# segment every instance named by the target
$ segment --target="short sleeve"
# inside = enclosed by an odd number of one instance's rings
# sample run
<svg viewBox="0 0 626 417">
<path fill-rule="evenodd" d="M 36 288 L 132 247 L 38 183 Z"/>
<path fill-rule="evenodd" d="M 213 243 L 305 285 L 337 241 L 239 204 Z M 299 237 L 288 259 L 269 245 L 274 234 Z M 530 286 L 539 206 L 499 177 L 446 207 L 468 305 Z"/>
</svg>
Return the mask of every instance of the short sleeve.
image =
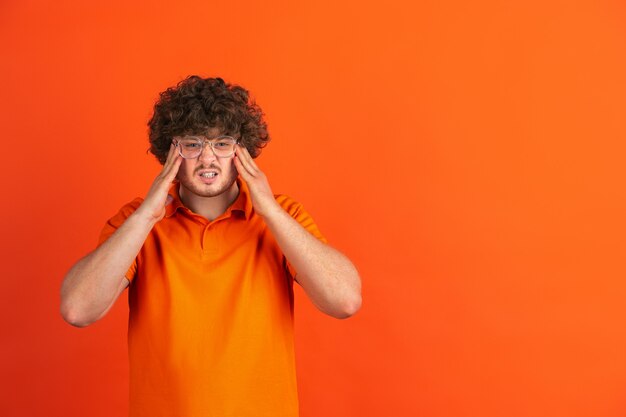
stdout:
<svg viewBox="0 0 626 417">
<path fill-rule="evenodd" d="M 98 247 L 104 243 L 126 220 L 139 206 L 142 203 L 143 199 L 137 197 L 136 199 L 122 207 L 118 212 L 118 213 L 108 220 L 103 227 L 98 240 Z M 136 257 L 125 275 L 125 276 L 131 283 L 136 275 L 137 267 L 137 259 Z"/>
<path fill-rule="evenodd" d="M 277 201 L 283 208 L 288 213 L 306 230 L 323 243 L 328 243 L 326 238 L 322 234 L 311 216 L 300 203 L 296 202 L 289 197 L 282 195 L 276 197 Z M 296 271 L 292 265 L 285 259 L 284 260 L 285 266 L 291 276 L 295 278 L 296 274 Z"/>
</svg>

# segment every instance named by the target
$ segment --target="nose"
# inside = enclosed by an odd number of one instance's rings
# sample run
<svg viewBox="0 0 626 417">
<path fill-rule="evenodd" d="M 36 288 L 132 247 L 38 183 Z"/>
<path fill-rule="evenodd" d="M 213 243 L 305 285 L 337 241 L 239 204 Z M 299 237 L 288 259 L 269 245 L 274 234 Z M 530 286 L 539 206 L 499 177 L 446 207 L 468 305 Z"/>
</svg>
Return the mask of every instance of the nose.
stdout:
<svg viewBox="0 0 626 417">
<path fill-rule="evenodd" d="M 202 149 L 200 155 L 198 156 L 198 160 L 202 162 L 209 162 L 217 159 L 217 157 L 214 152 L 210 142 L 206 140 L 203 143 Z"/>
</svg>

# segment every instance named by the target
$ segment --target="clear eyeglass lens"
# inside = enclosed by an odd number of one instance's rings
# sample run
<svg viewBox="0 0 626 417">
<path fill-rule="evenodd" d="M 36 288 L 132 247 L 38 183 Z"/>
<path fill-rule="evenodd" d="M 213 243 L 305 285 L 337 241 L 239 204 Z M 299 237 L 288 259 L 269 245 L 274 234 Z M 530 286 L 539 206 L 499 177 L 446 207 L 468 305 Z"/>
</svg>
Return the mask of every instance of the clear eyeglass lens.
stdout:
<svg viewBox="0 0 626 417">
<path fill-rule="evenodd" d="M 226 157 L 232 155 L 234 151 L 235 140 L 231 138 L 220 138 L 220 139 L 213 141 L 213 149 L 217 156 Z"/>
<path fill-rule="evenodd" d="M 191 159 L 196 158 L 201 154 L 203 145 L 203 140 L 195 138 L 183 138 L 178 141 L 182 157 Z M 207 145 L 212 147 L 217 157 L 227 157 L 233 155 L 236 141 L 233 138 L 227 137 L 225 138 L 220 138 L 213 140 L 207 141 Z"/>
</svg>

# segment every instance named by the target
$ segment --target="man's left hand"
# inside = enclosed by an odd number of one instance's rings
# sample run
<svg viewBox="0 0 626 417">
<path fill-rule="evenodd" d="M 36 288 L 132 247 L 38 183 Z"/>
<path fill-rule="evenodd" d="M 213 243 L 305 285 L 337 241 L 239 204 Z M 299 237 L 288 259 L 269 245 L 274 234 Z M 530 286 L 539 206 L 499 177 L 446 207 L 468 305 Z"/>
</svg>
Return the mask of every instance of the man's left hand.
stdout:
<svg viewBox="0 0 626 417">
<path fill-rule="evenodd" d="M 258 167 L 245 147 L 237 144 L 234 159 L 235 166 L 239 174 L 247 184 L 250 191 L 253 206 L 257 214 L 265 217 L 273 211 L 280 208 L 275 199 L 266 176 Z"/>
</svg>

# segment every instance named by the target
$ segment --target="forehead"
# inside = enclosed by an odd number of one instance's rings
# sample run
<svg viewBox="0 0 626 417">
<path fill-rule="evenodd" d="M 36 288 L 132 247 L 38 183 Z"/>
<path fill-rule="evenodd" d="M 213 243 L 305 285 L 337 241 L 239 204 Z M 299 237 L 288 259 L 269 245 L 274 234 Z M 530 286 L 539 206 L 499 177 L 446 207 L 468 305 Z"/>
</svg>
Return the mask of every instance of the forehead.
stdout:
<svg viewBox="0 0 626 417">
<path fill-rule="evenodd" d="M 214 138 L 219 136 L 224 135 L 223 130 L 219 128 L 213 127 L 212 127 L 205 130 L 196 132 L 188 132 L 184 134 L 181 134 L 177 137 L 190 136 L 201 136 L 211 139 L 209 138 Z"/>
<path fill-rule="evenodd" d="M 216 137 L 221 135 L 223 134 L 221 129 L 215 127 L 211 127 L 213 128 L 210 128 L 205 132 L 202 134 L 208 138 Z"/>
</svg>

